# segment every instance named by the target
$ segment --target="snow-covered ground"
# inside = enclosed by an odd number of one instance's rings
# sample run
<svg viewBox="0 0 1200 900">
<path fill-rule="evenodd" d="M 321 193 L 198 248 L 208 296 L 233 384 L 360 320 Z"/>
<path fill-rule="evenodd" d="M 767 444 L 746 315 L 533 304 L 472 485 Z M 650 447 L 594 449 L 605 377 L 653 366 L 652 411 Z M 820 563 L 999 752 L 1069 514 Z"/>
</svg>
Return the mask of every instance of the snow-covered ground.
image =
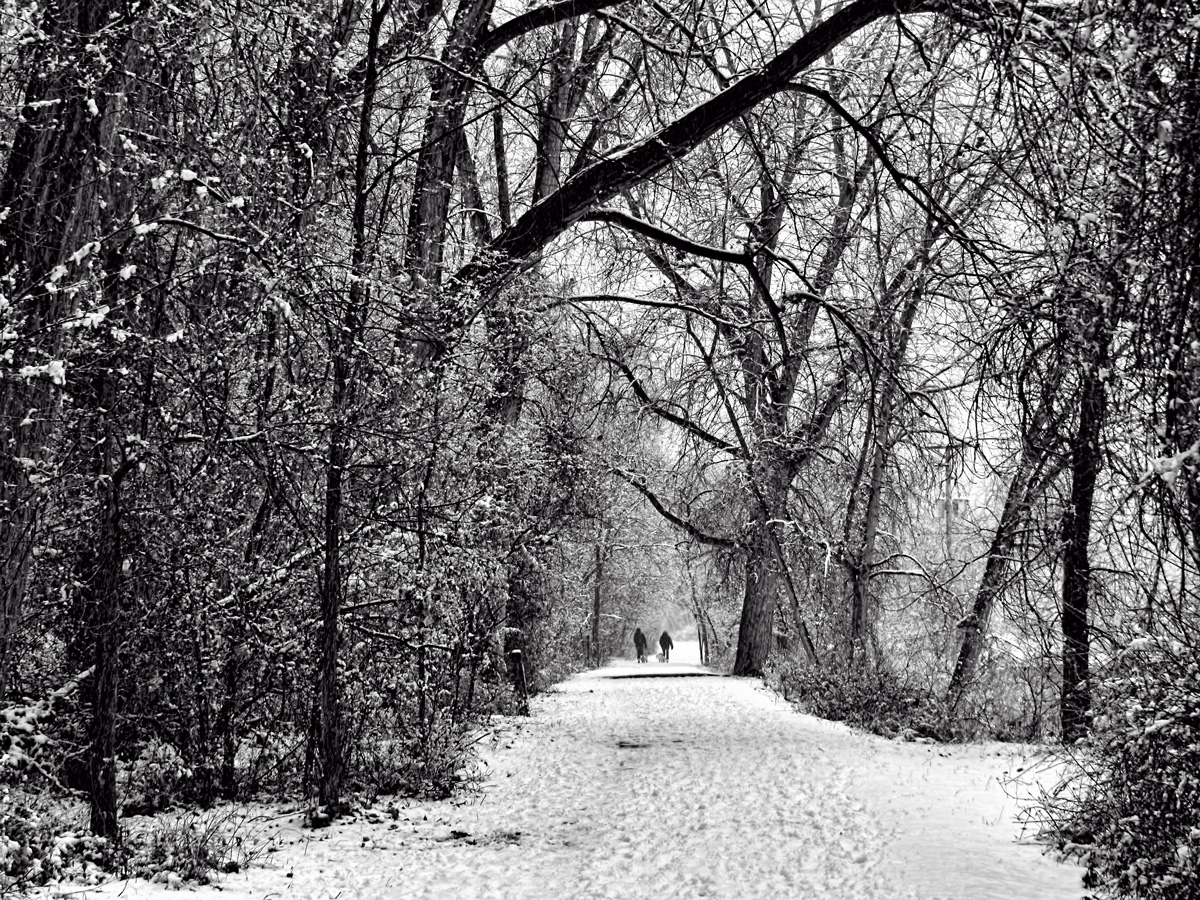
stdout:
<svg viewBox="0 0 1200 900">
<path fill-rule="evenodd" d="M 256 835 L 274 848 L 253 867 L 195 891 L 228 900 L 332 900 L 408 898 L 627 898 L 656 895 L 685 898 L 997 900 L 1077 900 L 1083 895 L 1078 868 L 1057 863 L 1019 836 L 1015 801 L 1005 793 L 1003 777 L 1028 764 L 1005 745 L 955 747 L 891 742 L 800 714 L 753 680 L 702 676 L 691 647 L 681 644 L 671 664 L 628 662 L 575 677 L 534 702 L 530 720 L 502 720 L 483 743 L 484 788 L 477 797 L 444 802 L 387 804 L 317 831 L 301 830 L 299 813 L 264 818 Z M 178 897 L 177 892 L 143 882 L 120 882 L 95 888 L 63 885 L 58 892 L 83 900 Z"/>
</svg>

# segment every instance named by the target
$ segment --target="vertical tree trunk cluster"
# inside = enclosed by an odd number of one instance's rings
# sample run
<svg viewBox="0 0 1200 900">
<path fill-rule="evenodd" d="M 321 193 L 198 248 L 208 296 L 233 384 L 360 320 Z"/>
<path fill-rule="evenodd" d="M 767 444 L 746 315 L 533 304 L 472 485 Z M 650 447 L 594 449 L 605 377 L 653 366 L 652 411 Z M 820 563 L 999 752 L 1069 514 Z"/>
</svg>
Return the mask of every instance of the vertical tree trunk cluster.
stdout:
<svg viewBox="0 0 1200 900">
<path fill-rule="evenodd" d="M 18 335 L 13 367 L 31 369 L 35 374 L 0 380 L 0 698 L 7 693 L 14 637 L 23 616 L 44 483 L 52 477 L 58 463 L 50 453 L 58 425 L 60 392 L 67 384 L 84 402 L 85 433 L 92 444 L 94 499 L 93 545 L 80 569 L 86 640 L 91 644 L 93 669 L 89 689 L 88 775 L 91 787 L 91 829 L 110 840 L 118 837 L 115 738 L 124 569 L 122 483 L 128 471 L 121 448 L 118 374 L 113 361 L 76 374 L 67 367 L 70 343 L 63 323 L 80 303 L 73 284 L 85 274 L 91 252 L 80 252 L 96 239 L 106 198 L 116 193 L 111 184 L 115 141 L 124 114 L 128 56 L 138 24 L 122 2 L 67 0 L 47 7 L 28 57 L 20 63 L 29 73 L 19 122 L 0 186 L 0 292 L 8 299 L 7 317 Z"/>
<path fill-rule="evenodd" d="M 9 301 L 5 316 L 18 334 L 12 368 L 30 367 L 40 374 L 0 380 L 0 697 L 7 692 L 14 635 L 20 624 L 38 524 L 39 486 L 53 470 L 54 461 L 46 455 L 56 425 L 58 393 L 68 376 L 62 363 L 65 333 L 60 326 L 75 301 L 66 287 L 77 273 L 56 271 L 76 250 L 93 239 L 104 178 L 100 166 L 109 154 L 121 111 L 122 63 L 134 23 L 124 18 L 124 4 L 111 0 L 65 0 L 47 7 L 39 24 L 41 33 L 18 64 L 28 75 L 18 124 L 0 186 L 0 294 Z"/>
</svg>

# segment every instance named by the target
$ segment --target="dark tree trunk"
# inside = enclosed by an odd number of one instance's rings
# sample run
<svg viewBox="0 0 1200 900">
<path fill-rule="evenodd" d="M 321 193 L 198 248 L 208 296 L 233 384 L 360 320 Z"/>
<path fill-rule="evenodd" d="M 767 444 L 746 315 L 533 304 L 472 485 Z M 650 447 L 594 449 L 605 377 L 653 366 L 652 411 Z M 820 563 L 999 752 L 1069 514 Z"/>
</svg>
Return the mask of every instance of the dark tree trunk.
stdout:
<svg viewBox="0 0 1200 900">
<path fill-rule="evenodd" d="M 371 5 L 366 63 L 355 153 L 354 202 L 351 218 L 353 241 L 350 260 L 353 277 L 339 327 L 331 336 L 333 372 L 329 420 L 329 452 L 326 470 L 324 525 L 324 562 L 320 588 L 321 627 L 319 641 L 318 704 L 318 736 L 319 764 L 318 799 L 328 815 L 340 815 L 344 760 L 343 755 L 338 661 L 343 580 L 345 481 L 350 462 L 362 336 L 371 302 L 369 279 L 373 256 L 367 229 L 368 203 L 371 196 L 370 169 L 374 106 L 379 74 L 377 66 L 380 34 L 390 4 L 376 2 Z"/>
<path fill-rule="evenodd" d="M 219 774 L 219 788 L 221 796 L 229 801 L 237 797 L 236 761 L 237 739 L 235 720 L 238 692 L 238 657 L 242 651 L 242 644 L 236 641 L 229 649 L 227 658 L 223 667 L 223 696 L 215 724 L 216 737 L 221 742 L 221 762 Z"/>
<path fill-rule="evenodd" d="M 600 645 L 600 623 L 602 592 L 603 555 L 601 543 L 599 541 L 595 548 L 595 575 L 591 643 L 595 667 L 600 667 L 603 663 Z"/>
<path fill-rule="evenodd" d="M 869 437 L 871 462 L 866 501 L 864 505 L 861 540 L 853 553 L 850 569 L 850 609 L 849 662 L 867 666 L 867 651 L 872 628 L 872 598 L 870 584 L 873 570 L 883 485 L 890 445 L 891 398 L 886 392 Z"/>
<path fill-rule="evenodd" d="M 14 352 L 11 367 L 44 366 L 59 359 L 65 332 L 56 325 L 69 312 L 69 292 L 46 290 L 52 269 L 87 241 L 102 179 L 94 172 L 97 160 L 104 159 L 121 108 L 112 86 L 123 77 L 121 62 L 131 23 L 114 15 L 125 7 L 114 0 L 65 0 L 50 6 L 40 27 L 45 37 L 32 48 L 24 70 L 31 73 L 24 95 L 24 104 L 0 185 L 0 209 L 8 211 L 0 226 L 0 273 L 10 280 L 3 292 L 13 306 L 7 318 L 16 325 L 20 340 L 7 345 Z M 21 617 L 37 525 L 37 490 L 27 460 L 38 464 L 57 421 L 56 399 L 60 379 L 46 377 L 4 378 L 0 384 L 0 698 L 8 692 L 13 638 Z M 87 101 L 94 101 L 100 114 L 92 115 Z M 94 43 L 102 52 L 85 50 Z"/>
<path fill-rule="evenodd" d="M 792 473 L 786 461 L 768 453 L 754 468 L 759 480 L 757 486 L 758 509 L 745 544 L 746 562 L 745 586 L 733 674 L 739 676 L 761 676 L 773 645 L 774 618 L 781 573 L 776 561 L 775 537 L 772 531 L 774 520 L 785 517 Z"/>
<path fill-rule="evenodd" d="M 342 778 L 342 762 L 338 668 L 339 623 L 342 584 L 341 579 L 343 478 L 348 458 L 348 438 L 344 424 L 335 423 L 331 430 L 329 461 L 326 473 L 324 534 L 324 564 L 319 588 L 321 625 L 318 643 L 318 785 L 319 803 L 332 813 L 339 803 Z M 346 389 L 345 366 L 335 363 L 335 369 L 343 370 L 335 377 L 335 396 Z"/>
<path fill-rule="evenodd" d="M 95 835 L 115 840 L 119 836 L 115 738 L 118 694 L 118 658 L 124 554 L 121 515 L 121 486 L 123 475 L 111 417 L 117 401 L 117 387 L 112 367 L 101 369 L 96 378 L 96 406 L 100 416 L 95 477 L 98 495 L 98 526 L 93 557 L 95 565 L 85 586 L 89 628 L 93 642 L 92 714 L 89 729 L 88 766 L 90 790 L 90 828 Z"/>
<path fill-rule="evenodd" d="M 1021 454 L 1007 492 L 1004 507 L 986 558 L 985 568 L 970 611 L 960 626 L 962 633 L 959 651 L 946 695 L 947 711 L 953 716 L 975 676 L 993 610 L 1004 589 L 1013 551 L 1033 498 L 1061 467 L 1061 462 L 1046 471 L 1047 460 L 1053 451 L 1052 434 L 1056 427 L 1053 406 L 1061 384 L 1061 369 L 1043 379 L 1043 396 L 1023 440 Z"/>
<path fill-rule="evenodd" d="M 775 568 L 770 546 L 769 523 L 765 516 L 754 522 L 751 540 L 747 544 L 745 587 L 739 628 L 737 649 L 733 672 L 734 676 L 762 676 L 771 648 L 778 583 L 778 574 Z"/>
<path fill-rule="evenodd" d="M 407 245 L 405 252 L 406 265 L 421 289 L 434 292 L 440 283 L 452 187 L 460 145 L 460 135 L 473 81 L 482 62 L 478 54 L 479 42 L 489 23 L 495 0 L 466 0 L 457 9 L 433 86 L 429 112 L 416 165 L 416 177 L 410 206 Z"/>
<path fill-rule="evenodd" d="M 1090 539 L 1094 493 L 1102 459 L 1100 440 L 1106 402 L 1101 372 L 1104 363 L 1099 358 L 1085 362 L 1081 388 L 1078 429 L 1072 442 L 1070 466 L 1072 478 L 1071 495 L 1063 520 L 1062 682 L 1061 703 L 1062 737 L 1064 742 L 1073 742 L 1087 733 L 1090 709 L 1089 668 L 1089 629 L 1088 614 L 1091 572 L 1090 563 Z"/>
</svg>

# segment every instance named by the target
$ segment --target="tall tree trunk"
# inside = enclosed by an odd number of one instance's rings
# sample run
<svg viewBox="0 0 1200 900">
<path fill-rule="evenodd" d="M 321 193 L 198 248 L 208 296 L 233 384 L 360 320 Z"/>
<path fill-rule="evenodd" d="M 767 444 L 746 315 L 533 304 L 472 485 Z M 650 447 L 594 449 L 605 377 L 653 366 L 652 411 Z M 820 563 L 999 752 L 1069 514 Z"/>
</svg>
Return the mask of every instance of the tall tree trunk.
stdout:
<svg viewBox="0 0 1200 900">
<path fill-rule="evenodd" d="M 343 762 L 342 758 L 338 672 L 339 623 L 342 587 L 342 535 L 343 479 L 349 456 L 349 439 L 344 421 L 335 421 L 331 428 L 325 492 L 323 567 L 319 590 L 321 623 L 318 644 L 319 661 L 317 701 L 318 799 L 329 814 L 335 814 L 340 800 Z M 344 415 L 349 387 L 348 367 L 341 355 L 335 361 L 334 416 Z"/>
<path fill-rule="evenodd" d="M 770 547 L 769 520 L 764 514 L 753 521 L 751 538 L 747 543 L 746 574 L 742 610 L 739 626 L 738 643 L 733 672 L 734 676 L 762 676 L 771 649 L 778 580 Z"/>
<path fill-rule="evenodd" d="M 0 379 L 0 699 L 8 692 L 13 640 L 21 618 L 38 518 L 38 470 L 57 419 L 56 399 L 64 374 L 44 368 L 60 359 L 65 332 L 57 326 L 74 302 L 68 290 L 58 290 L 53 270 L 89 240 L 101 178 L 95 168 L 106 156 L 122 106 L 113 84 L 119 81 L 130 22 L 120 15 L 126 5 L 116 0 L 64 0 L 48 7 L 41 25 L 42 36 L 30 52 L 24 102 L 0 187 L 0 271 L 5 278 L 3 294 L 11 305 L 4 318 L 16 328 L 18 340 L 9 344 L 13 371 L 29 365 L 47 372 L 44 376 Z"/>
<path fill-rule="evenodd" d="M 1106 399 L 1102 376 L 1105 354 L 1097 352 L 1097 358 L 1085 361 L 1080 396 L 1078 429 L 1072 441 L 1070 466 L 1072 478 L 1070 499 L 1063 518 L 1062 679 L 1060 704 L 1063 742 L 1072 742 L 1085 735 L 1088 729 L 1090 708 L 1089 669 L 1089 630 L 1088 613 L 1091 575 L 1090 558 L 1090 541 L 1094 493 L 1102 459 L 1100 440 L 1105 413 Z"/>
<path fill-rule="evenodd" d="M 767 453 L 754 468 L 759 480 L 757 511 L 750 525 L 750 534 L 745 542 L 746 564 L 745 585 L 733 674 L 737 676 L 761 676 L 772 648 L 774 617 L 781 574 L 775 559 L 773 521 L 786 516 L 792 473 L 786 461 Z"/>
<path fill-rule="evenodd" d="M 600 667 L 603 661 L 600 646 L 600 624 L 602 593 L 603 553 L 601 541 L 598 541 L 595 548 L 595 574 L 591 638 L 591 643 L 595 666 Z"/>
<path fill-rule="evenodd" d="M 949 714 L 954 715 L 963 697 L 974 679 L 994 608 L 1004 589 L 1012 553 L 1034 497 L 1055 474 L 1061 466 L 1052 467 L 1050 472 L 1044 471 L 1052 448 L 1052 433 L 1056 426 L 1053 406 L 1061 384 L 1061 368 L 1043 379 L 1043 395 L 1023 438 L 1020 456 L 1006 495 L 1004 507 L 988 550 L 985 566 L 970 612 L 959 626 L 962 633 L 959 650 L 946 694 L 946 706 Z"/>
<path fill-rule="evenodd" d="M 89 730 L 88 765 L 90 789 L 90 829 L 96 835 L 115 840 L 119 836 L 115 738 L 118 691 L 118 662 L 124 553 L 121 516 L 121 489 L 124 473 L 114 430 L 118 388 L 113 366 L 100 368 L 96 376 L 96 408 L 98 412 L 95 476 L 98 507 L 98 523 L 92 570 L 85 586 L 89 628 L 93 643 L 92 709 Z"/>
<path fill-rule="evenodd" d="M 328 815 L 340 815 L 344 760 L 343 755 L 338 665 L 343 578 L 344 498 L 345 479 L 350 462 L 362 336 L 370 304 L 369 277 L 374 254 L 367 233 L 368 202 L 371 196 L 370 170 L 374 105 L 379 75 L 377 67 L 380 33 L 390 7 L 390 0 L 372 3 L 368 32 L 367 67 L 364 80 L 355 151 L 354 204 L 351 217 L 352 243 L 350 265 L 351 281 L 339 328 L 332 333 L 333 380 L 330 403 L 329 448 L 325 485 L 323 568 L 320 589 L 321 628 L 319 637 L 318 716 L 319 771 L 318 799 Z"/>
</svg>

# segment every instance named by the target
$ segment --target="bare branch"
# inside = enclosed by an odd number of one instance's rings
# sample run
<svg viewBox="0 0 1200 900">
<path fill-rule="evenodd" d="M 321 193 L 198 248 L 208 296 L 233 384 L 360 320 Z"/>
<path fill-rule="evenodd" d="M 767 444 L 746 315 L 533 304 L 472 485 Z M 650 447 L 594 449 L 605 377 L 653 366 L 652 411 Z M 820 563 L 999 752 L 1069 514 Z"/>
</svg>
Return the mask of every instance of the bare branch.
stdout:
<svg viewBox="0 0 1200 900">
<path fill-rule="evenodd" d="M 698 243 L 676 233 L 614 208 L 604 207 L 585 213 L 580 217 L 580 221 L 598 221 L 621 226 L 665 244 L 683 252 L 711 259 L 750 267 L 754 267 L 754 258 L 751 254 Z"/>
<path fill-rule="evenodd" d="M 612 466 L 611 471 L 639 492 L 661 516 L 699 542 L 707 545 L 729 548 L 735 547 L 736 543 L 732 540 L 711 535 L 699 529 L 694 523 L 667 509 L 659 497 L 654 493 L 640 476 Z"/>
<path fill-rule="evenodd" d="M 531 208 L 493 241 L 489 253 L 459 270 L 456 280 L 465 284 L 479 284 L 486 292 L 560 233 L 581 220 L 589 210 L 687 155 L 698 145 L 763 100 L 786 88 L 792 78 L 852 35 L 887 15 L 915 12 L 931 8 L 929 0 L 854 0 L 812 29 L 762 67 L 629 148 L 610 155 L 567 180 L 562 187 Z"/>
<path fill-rule="evenodd" d="M 714 448 L 738 457 L 742 455 L 740 447 L 712 433 L 686 416 L 672 410 L 651 396 L 630 366 L 623 360 L 607 354 L 603 354 L 596 357 L 614 367 L 623 375 L 642 407 L 664 420 L 670 422 L 692 435 L 699 438 Z"/>
<path fill-rule="evenodd" d="M 511 19 L 488 32 L 478 44 L 479 59 L 489 56 L 502 46 L 531 31 L 566 20 L 611 7 L 620 5 L 627 0 L 562 0 L 562 2 L 536 8 L 524 14 Z"/>
</svg>

